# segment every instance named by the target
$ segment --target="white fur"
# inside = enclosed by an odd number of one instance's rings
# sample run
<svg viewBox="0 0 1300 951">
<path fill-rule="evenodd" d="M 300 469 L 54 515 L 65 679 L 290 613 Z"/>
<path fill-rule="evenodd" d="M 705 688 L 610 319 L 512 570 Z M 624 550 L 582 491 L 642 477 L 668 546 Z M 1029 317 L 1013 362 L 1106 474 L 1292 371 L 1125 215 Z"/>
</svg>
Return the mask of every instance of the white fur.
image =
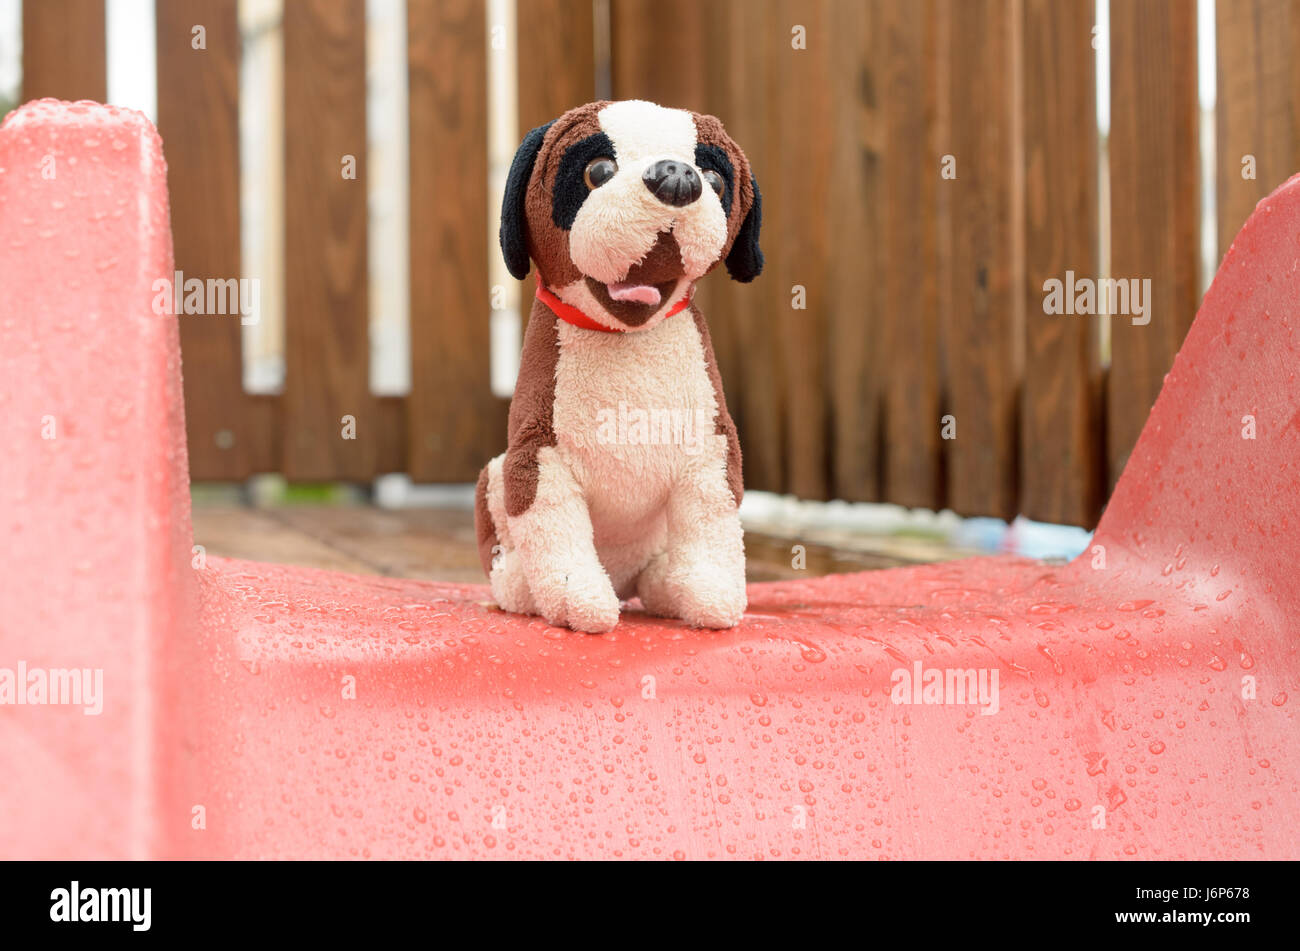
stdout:
<svg viewBox="0 0 1300 951">
<path fill-rule="evenodd" d="M 682 314 L 637 334 L 601 334 L 561 324 L 553 422 L 558 444 L 540 451 L 538 496 L 524 514 L 508 519 L 504 505 L 500 456 L 489 465 L 488 502 L 502 550 L 490 574 L 494 597 L 505 610 L 542 614 L 549 622 L 592 632 L 608 631 L 617 623 L 620 599 L 639 594 L 648 610 L 702 627 L 729 627 L 739 622 L 746 607 L 743 538 L 738 513 L 726 479 L 726 438 L 714 432 L 717 405 L 698 332 L 689 314 Z M 620 403 L 644 409 L 665 409 L 708 420 L 708 428 L 693 445 L 609 443 L 600 427 L 599 410 L 618 407 Z"/>
<path fill-rule="evenodd" d="M 599 112 L 598 119 L 603 129 L 618 148 L 620 163 L 625 157 L 630 161 L 666 158 L 676 158 L 693 164 L 696 142 L 696 130 L 690 113 L 684 110 L 667 108 L 645 100 L 626 100 L 612 103 Z"/>
</svg>

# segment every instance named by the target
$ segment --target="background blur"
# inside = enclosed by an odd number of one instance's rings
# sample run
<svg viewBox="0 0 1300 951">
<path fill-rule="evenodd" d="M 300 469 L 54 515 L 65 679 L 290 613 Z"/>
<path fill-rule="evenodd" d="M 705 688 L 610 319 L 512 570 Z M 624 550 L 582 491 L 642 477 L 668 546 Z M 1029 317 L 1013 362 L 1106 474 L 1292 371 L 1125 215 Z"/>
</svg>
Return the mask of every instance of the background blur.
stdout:
<svg viewBox="0 0 1300 951">
<path fill-rule="evenodd" d="M 504 419 L 520 345 L 519 304 L 533 289 L 506 276 L 494 243 L 501 182 L 522 132 L 592 98 L 644 98 L 719 115 L 750 158 L 764 196 L 765 275 L 746 287 L 715 273 L 700 288 L 745 456 L 746 486 L 813 500 L 875 501 L 1003 519 L 1017 516 L 1091 528 L 1132 447 L 1220 256 L 1255 203 L 1300 167 L 1300 0 L 582 0 L 0 0 L 0 109 L 40 95 L 113 101 L 143 109 L 159 124 L 168 158 L 177 267 L 188 277 L 258 277 L 261 309 L 255 325 L 216 315 L 181 317 L 191 474 L 196 482 L 238 482 L 269 472 L 294 482 L 464 485 L 505 443 Z M 1150 320 L 1044 314 L 1044 280 L 1077 276 L 1151 280 Z M 339 438 L 343 415 L 356 417 L 357 439 Z"/>
</svg>

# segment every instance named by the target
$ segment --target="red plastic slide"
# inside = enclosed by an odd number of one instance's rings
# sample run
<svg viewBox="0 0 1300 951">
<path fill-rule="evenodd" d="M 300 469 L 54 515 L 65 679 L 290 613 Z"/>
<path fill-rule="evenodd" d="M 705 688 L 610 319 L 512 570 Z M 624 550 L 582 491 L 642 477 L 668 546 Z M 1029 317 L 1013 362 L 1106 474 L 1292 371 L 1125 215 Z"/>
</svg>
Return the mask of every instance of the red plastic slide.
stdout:
<svg viewBox="0 0 1300 951">
<path fill-rule="evenodd" d="M 5 532 L 0 588 L 0 856 L 19 857 L 1299 858 L 1300 850 L 1297 612 L 1300 608 L 1300 178 L 1263 201 L 1226 256 L 1097 532 L 1093 548 L 1065 568 L 1001 557 L 752 587 L 745 624 L 715 633 L 633 615 L 607 636 L 581 635 L 495 610 L 485 587 L 418 583 L 199 557 L 192 551 L 176 318 L 154 313 L 154 281 L 172 275 L 164 165 L 157 133 L 141 115 L 107 107 L 42 101 L 19 109 L 0 128 L 0 437 L 0 510 Z"/>
</svg>

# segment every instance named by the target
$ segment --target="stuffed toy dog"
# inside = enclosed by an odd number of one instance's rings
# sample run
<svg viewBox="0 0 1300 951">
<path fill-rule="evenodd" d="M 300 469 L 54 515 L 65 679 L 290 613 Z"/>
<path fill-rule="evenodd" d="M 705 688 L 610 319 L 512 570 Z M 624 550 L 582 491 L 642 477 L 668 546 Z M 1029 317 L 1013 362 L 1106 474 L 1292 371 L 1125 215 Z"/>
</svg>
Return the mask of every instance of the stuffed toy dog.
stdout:
<svg viewBox="0 0 1300 951">
<path fill-rule="evenodd" d="M 692 303 L 695 282 L 723 260 L 732 278 L 747 283 L 760 273 L 760 194 L 746 158 L 715 118 L 635 100 L 586 104 L 526 134 L 509 171 L 501 217 L 501 245 L 509 271 L 521 280 L 535 261 L 538 276 L 508 421 L 508 449 L 483 469 L 475 492 L 478 547 L 496 601 L 505 611 L 542 615 L 549 623 L 587 632 L 606 632 L 618 624 L 620 600 L 639 596 L 647 612 L 710 628 L 734 627 L 746 609 L 744 550 L 738 508 L 742 493 L 741 455 L 705 322 Z"/>
</svg>

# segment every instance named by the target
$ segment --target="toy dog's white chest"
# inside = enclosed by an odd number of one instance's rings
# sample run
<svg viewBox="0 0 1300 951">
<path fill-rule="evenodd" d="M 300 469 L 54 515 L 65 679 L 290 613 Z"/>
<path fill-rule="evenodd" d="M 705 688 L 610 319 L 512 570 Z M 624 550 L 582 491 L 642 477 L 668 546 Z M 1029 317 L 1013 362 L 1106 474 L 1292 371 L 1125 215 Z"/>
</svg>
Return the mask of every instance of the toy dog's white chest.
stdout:
<svg viewBox="0 0 1300 951">
<path fill-rule="evenodd" d="M 634 524 L 660 510 L 688 461 L 700 456 L 725 460 L 726 441 L 716 433 L 717 400 L 708 373 L 701 338 L 690 313 L 680 313 L 647 330 L 630 333 L 596 333 L 560 324 L 553 423 L 558 449 L 581 487 L 595 523 L 612 519 Z"/>
</svg>

